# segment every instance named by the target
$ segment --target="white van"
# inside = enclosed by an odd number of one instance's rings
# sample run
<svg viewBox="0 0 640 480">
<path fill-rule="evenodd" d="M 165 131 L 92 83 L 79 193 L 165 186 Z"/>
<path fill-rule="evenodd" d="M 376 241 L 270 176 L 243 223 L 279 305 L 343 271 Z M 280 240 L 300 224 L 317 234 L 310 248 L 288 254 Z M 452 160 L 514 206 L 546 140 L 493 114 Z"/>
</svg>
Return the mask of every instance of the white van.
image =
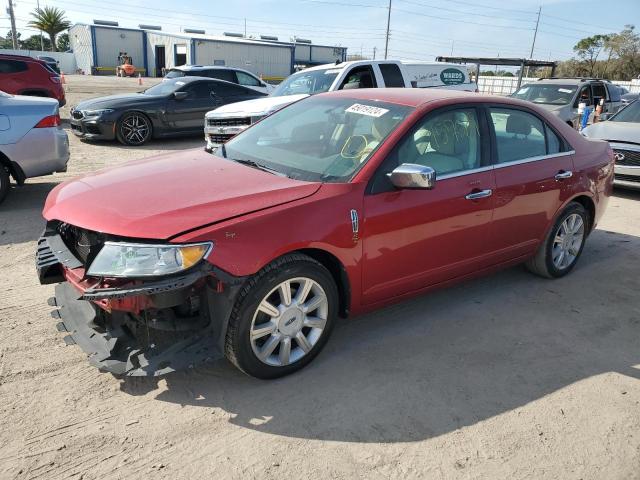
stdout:
<svg viewBox="0 0 640 480">
<path fill-rule="evenodd" d="M 206 150 L 212 151 L 256 121 L 291 103 L 313 94 L 344 89 L 397 87 L 416 88 L 441 88 L 471 91 L 477 91 L 477 84 L 471 81 L 467 65 L 427 62 L 414 62 L 390 60 L 356 61 L 317 66 L 300 71 L 286 78 L 268 97 L 225 105 L 206 114 L 204 130 L 207 143 Z"/>
</svg>

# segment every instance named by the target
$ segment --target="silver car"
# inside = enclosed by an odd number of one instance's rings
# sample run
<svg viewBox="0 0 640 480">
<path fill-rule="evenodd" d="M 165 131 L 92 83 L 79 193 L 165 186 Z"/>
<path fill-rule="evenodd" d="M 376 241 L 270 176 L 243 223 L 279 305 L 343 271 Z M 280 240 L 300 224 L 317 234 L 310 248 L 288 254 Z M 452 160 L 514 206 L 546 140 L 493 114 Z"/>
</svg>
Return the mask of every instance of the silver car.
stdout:
<svg viewBox="0 0 640 480">
<path fill-rule="evenodd" d="M 28 178 L 66 171 L 69 154 L 69 145 L 67 135 L 61 126 L 57 100 L 48 98 L 25 96 L 13 96 L 0 91 L 0 203 L 6 196 L 10 188 L 10 175 L 20 186 Z"/>
<path fill-rule="evenodd" d="M 601 100 L 604 100 L 602 113 L 615 113 L 623 106 L 619 88 L 607 81 L 603 80 L 579 78 L 553 78 L 549 79 L 543 79 L 521 86 L 511 97 L 530 101 L 550 111 L 572 127 L 576 127 L 579 122 L 579 104 L 584 103 L 593 110 Z"/>
<path fill-rule="evenodd" d="M 633 188 L 640 188 L 640 101 L 635 101 L 617 113 L 611 116 L 605 121 L 594 124 L 584 129 L 581 133 L 586 137 L 604 140 L 608 140 L 615 156 L 615 171 L 614 184 L 624 187 Z"/>
</svg>

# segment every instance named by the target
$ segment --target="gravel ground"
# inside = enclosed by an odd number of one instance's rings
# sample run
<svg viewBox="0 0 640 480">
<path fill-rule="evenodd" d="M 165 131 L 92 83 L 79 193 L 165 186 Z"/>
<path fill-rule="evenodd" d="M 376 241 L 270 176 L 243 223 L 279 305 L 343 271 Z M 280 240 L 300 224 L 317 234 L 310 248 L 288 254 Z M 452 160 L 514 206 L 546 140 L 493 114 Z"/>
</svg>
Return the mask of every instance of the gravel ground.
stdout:
<svg viewBox="0 0 640 480">
<path fill-rule="evenodd" d="M 0 212 L 0 479 L 264 478 L 595 479 L 640 479 L 640 313 L 638 269 L 640 257 L 640 193 L 617 191 L 598 230 L 590 237 L 579 264 L 570 276 L 556 281 L 543 280 L 516 268 L 340 323 L 323 354 L 301 373 L 275 381 L 260 381 L 242 375 L 224 361 L 192 371 L 172 374 L 159 380 L 140 379 L 118 380 L 89 366 L 78 347 L 65 347 L 45 300 L 53 294 L 53 286 L 39 286 L 34 269 L 35 242 L 44 225 L 40 213 L 45 196 L 58 182 L 85 172 L 163 151 L 204 146 L 201 138 L 151 143 L 142 149 L 124 148 L 115 143 L 89 144 L 70 136 L 72 156 L 68 173 L 30 180 L 25 187 L 13 189 Z M 69 105 L 91 96 L 139 89 L 134 79 L 68 77 Z"/>
</svg>

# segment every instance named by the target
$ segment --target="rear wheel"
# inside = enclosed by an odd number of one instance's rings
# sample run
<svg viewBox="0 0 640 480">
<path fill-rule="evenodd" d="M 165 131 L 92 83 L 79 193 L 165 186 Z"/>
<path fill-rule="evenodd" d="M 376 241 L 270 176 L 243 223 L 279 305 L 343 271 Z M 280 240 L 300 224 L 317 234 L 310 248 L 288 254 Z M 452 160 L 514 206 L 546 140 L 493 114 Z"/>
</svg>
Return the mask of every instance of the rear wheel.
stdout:
<svg viewBox="0 0 640 480">
<path fill-rule="evenodd" d="M 225 354 L 232 363 L 249 375 L 264 379 L 280 377 L 297 371 L 313 360 L 326 343 L 331 332 L 338 309 L 338 291 L 332 277 L 325 267 L 309 257 L 299 254 L 291 254 L 277 260 L 263 269 L 247 282 L 241 291 L 231 315 L 225 343 Z"/>
<path fill-rule="evenodd" d="M 8 169 L 4 165 L 0 163 L 0 203 L 5 199 L 9 191 L 10 187 L 10 178 Z"/>
<path fill-rule="evenodd" d="M 117 133 L 117 138 L 122 144 L 130 146 L 140 146 L 148 142 L 151 137 L 152 131 L 152 126 L 150 121 L 144 114 L 136 112 L 131 112 L 123 115 L 118 122 L 116 127 Z"/>
<path fill-rule="evenodd" d="M 553 227 L 539 248 L 535 256 L 526 263 L 527 268 L 534 273 L 547 278 L 559 278 L 569 273 L 574 267 L 584 247 L 589 225 L 589 215 L 581 204 L 572 201 L 557 219 Z"/>
</svg>

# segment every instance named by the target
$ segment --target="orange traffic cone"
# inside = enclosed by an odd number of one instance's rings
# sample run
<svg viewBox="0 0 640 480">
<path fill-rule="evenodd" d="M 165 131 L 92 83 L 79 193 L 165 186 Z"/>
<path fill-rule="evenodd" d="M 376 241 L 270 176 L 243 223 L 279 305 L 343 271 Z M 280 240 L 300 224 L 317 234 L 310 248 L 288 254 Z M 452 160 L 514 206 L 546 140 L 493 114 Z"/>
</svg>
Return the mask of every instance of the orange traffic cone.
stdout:
<svg viewBox="0 0 640 480">
<path fill-rule="evenodd" d="M 63 71 L 61 71 L 60 74 L 61 84 L 66 84 L 66 81 L 65 76 Z"/>
<path fill-rule="evenodd" d="M 138 77 L 138 85 L 143 85 L 141 74 L 139 72 Z"/>
</svg>

